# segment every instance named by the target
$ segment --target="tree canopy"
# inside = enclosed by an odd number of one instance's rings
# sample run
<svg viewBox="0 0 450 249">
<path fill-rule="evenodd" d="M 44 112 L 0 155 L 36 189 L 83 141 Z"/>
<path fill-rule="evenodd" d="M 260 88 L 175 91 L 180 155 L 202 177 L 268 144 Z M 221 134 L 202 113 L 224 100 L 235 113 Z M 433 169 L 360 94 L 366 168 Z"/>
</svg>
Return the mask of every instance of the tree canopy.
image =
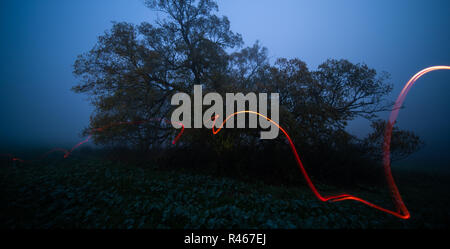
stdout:
<svg viewBox="0 0 450 249">
<path fill-rule="evenodd" d="M 194 84 L 202 84 L 207 92 L 244 92 L 268 93 L 275 92 L 280 94 L 280 109 L 281 124 L 288 129 L 299 147 L 312 153 L 327 150 L 336 151 L 343 143 L 362 148 L 368 148 L 365 154 L 375 155 L 379 153 L 375 148 L 379 143 L 379 136 L 383 126 L 376 115 L 381 111 L 389 110 L 393 104 L 386 99 L 392 89 L 388 73 L 380 73 L 364 64 L 354 64 L 347 60 L 327 60 L 315 70 L 309 69 L 305 62 L 297 58 L 278 58 L 272 63 L 268 56 L 268 50 L 258 42 L 245 48 L 241 35 L 232 31 L 227 17 L 218 15 L 218 4 L 212 0 L 147 0 L 144 5 L 164 16 L 153 23 L 144 22 L 138 25 L 124 22 L 113 23 L 112 28 L 99 37 L 97 43 L 90 51 L 79 56 L 74 65 L 74 73 L 79 80 L 73 91 L 88 95 L 95 110 L 91 117 L 90 124 L 86 131 L 116 122 L 135 121 L 169 117 L 174 108 L 170 106 L 170 97 L 177 92 L 192 93 Z M 163 121 L 132 126 L 119 126 L 94 135 L 94 140 L 101 144 L 119 144 L 134 147 L 144 151 L 163 146 L 175 132 Z M 183 144 L 206 143 L 216 151 L 237 150 L 240 146 L 261 143 L 258 149 L 271 146 L 257 140 L 254 132 L 242 131 L 229 131 L 215 142 L 208 141 L 201 131 L 193 131 Z M 345 130 L 349 122 L 359 117 L 373 121 L 375 132 L 365 139 L 357 139 Z M 421 142 L 413 132 L 399 132 L 397 153 L 404 157 L 416 151 Z"/>
</svg>

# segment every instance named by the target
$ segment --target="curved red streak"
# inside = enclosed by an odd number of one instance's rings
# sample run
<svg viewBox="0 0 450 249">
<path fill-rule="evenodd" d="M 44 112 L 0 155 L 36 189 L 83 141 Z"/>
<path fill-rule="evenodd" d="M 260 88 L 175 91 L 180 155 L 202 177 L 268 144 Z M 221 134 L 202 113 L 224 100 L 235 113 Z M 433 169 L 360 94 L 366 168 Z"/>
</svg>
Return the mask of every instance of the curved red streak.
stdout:
<svg viewBox="0 0 450 249">
<path fill-rule="evenodd" d="M 158 118 L 154 118 L 149 120 L 145 121 L 120 122 L 107 125 L 100 128 L 96 128 L 92 129 L 90 133 L 86 139 L 78 143 L 69 150 L 68 150 L 61 148 L 56 148 L 49 151 L 42 155 L 41 158 L 42 159 L 51 154 L 55 152 L 63 152 L 64 154 L 64 159 L 68 158 L 72 153 L 75 150 L 84 144 L 90 141 L 90 140 L 94 134 L 94 132 L 102 132 L 109 128 L 116 126 L 123 125 L 135 125 L 147 123 L 156 121 L 160 122 L 163 121 L 169 124 L 173 123 L 165 119 Z M 185 127 L 182 123 L 174 122 L 176 124 L 180 126 L 181 126 L 181 130 L 177 136 L 176 136 L 172 142 L 172 144 L 176 144 L 184 132 Z M 9 154 L 4 155 L 12 159 L 10 160 L 13 161 L 18 161 L 22 163 L 27 162 L 10 154 Z"/>
<path fill-rule="evenodd" d="M 290 147 L 292 151 L 296 161 L 309 187 L 313 193 L 320 201 L 325 202 L 330 202 L 328 201 L 337 202 L 347 200 L 354 200 L 362 203 L 379 210 L 393 215 L 403 219 L 408 219 L 410 215 L 405 216 L 399 213 L 386 209 L 367 201 L 355 196 L 347 194 L 334 195 L 330 196 L 324 196 L 319 192 L 317 188 L 312 181 L 307 172 L 301 160 L 298 152 L 291 138 L 284 128 L 274 121 L 266 116 L 257 112 L 251 111 L 240 111 L 232 114 L 225 119 L 219 128 L 215 131 L 215 120 L 217 120 L 217 115 L 213 123 L 213 134 L 215 135 L 219 133 L 223 128 L 227 121 L 236 115 L 248 113 L 260 116 L 266 119 L 273 124 L 278 127 L 285 136 L 288 141 Z"/>
<path fill-rule="evenodd" d="M 0 157 L 6 157 L 10 159 L 8 160 L 14 161 L 18 161 L 22 163 L 25 162 L 25 161 L 19 158 L 18 158 L 11 154 L 0 154 Z"/>
<path fill-rule="evenodd" d="M 236 112 L 228 116 L 217 130 L 215 128 L 215 123 L 218 117 L 218 114 L 214 119 L 212 131 L 214 135 L 218 134 L 223 128 L 227 121 L 236 115 L 248 113 L 260 116 L 266 119 L 280 129 L 287 139 L 296 161 L 309 187 L 317 198 L 321 201 L 326 202 L 338 202 L 348 200 L 354 200 L 381 211 L 395 216 L 402 219 L 409 219 L 411 216 L 406 206 L 403 201 L 397 186 L 391 172 L 390 157 L 390 146 L 393 127 L 406 96 L 411 88 L 418 79 L 427 73 L 438 70 L 450 70 L 450 66 L 437 66 L 424 69 L 418 73 L 408 81 L 398 98 L 391 113 L 389 121 L 385 131 L 383 152 L 384 150 L 383 163 L 386 177 L 391 194 L 395 202 L 398 211 L 392 211 L 355 196 L 347 194 L 343 194 L 331 196 L 322 196 L 310 178 L 302 162 L 295 146 L 292 140 L 284 128 L 283 128 L 277 123 L 266 116 L 257 112 L 251 111 L 244 111 Z"/>
<path fill-rule="evenodd" d="M 397 213 L 402 215 L 402 217 L 406 219 L 410 218 L 410 214 L 401 196 L 392 174 L 391 170 L 390 151 L 390 147 L 393 128 L 397 119 L 400 110 L 405 100 L 408 93 L 416 81 L 426 74 L 433 71 L 440 70 L 450 70 L 450 66 L 434 66 L 426 68 L 419 72 L 415 75 L 407 82 L 396 101 L 385 130 L 383 151 L 384 151 L 383 159 L 383 163 L 386 177 L 392 196 L 395 201 L 395 204 L 398 210 Z"/>
<path fill-rule="evenodd" d="M 61 148 L 56 148 L 54 149 L 53 149 L 44 154 L 41 158 L 41 159 L 44 158 L 50 154 L 54 153 L 55 152 L 63 152 L 64 154 L 64 158 L 66 158 L 65 154 L 66 155 L 70 153 L 70 152 L 65 149 Z"/>
</svg>

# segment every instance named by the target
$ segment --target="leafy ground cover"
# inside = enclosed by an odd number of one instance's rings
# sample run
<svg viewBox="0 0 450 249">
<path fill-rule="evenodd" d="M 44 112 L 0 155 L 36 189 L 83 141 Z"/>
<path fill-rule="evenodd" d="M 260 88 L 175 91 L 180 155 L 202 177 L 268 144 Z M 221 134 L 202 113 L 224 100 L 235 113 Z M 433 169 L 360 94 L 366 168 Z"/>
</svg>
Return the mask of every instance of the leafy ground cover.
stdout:
<svg viewBox="0 0 450 249">
<path fill-rule="evenodd" d="M 447 187 L 436 192 L 430 187 L 437 184 L 434 177 L 416 179 L 412 175 L 401 179 L 405 200 L 413 216 L 410 220 L 404 221 L 376 210 L 351 201 L 338 203 L 323 203 L 315 199 L 310 190 L 303 186 L 294 187 L 270 186 L 260 182 L 244 182 L 233 179 L 209 176 L 176 170 L 163 170 L 148 166 L 138 166 L 109 161 L 78 159 L 68 159 L 29 164 L 3 165 L 0 169 L 0 228 L 95 228 L 99 229 L 182 228 L 206 228 L 210 229 L 223 228 L 284 228 L 326 229 L 349 228 L 447 228 L 449 223 L 449 192 L 446 196 Z M 372 188 L 361 188 L 358 193 L 378 204 L 391 206 L 389 196 Z M 445 185 L 447 180 L 440 183 Z"/>
</svg>

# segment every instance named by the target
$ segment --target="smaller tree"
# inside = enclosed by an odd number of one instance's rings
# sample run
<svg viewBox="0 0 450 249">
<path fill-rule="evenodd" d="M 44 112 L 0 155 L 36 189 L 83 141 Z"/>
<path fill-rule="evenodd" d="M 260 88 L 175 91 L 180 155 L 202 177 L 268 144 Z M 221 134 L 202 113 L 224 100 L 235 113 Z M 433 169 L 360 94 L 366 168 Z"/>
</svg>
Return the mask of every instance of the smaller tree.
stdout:
<svg viewBox="0 0 450 249">
<path fill-rule="evenodd" d="M 390 110 L 392 105 L 385 99 L 392 90 L 392 84 L 385 82 L 390 78 L 389 74 L 385 72 L 379 73 L 374 69 L 370 68 L 365 64 L 354 64 L 346 60 L 328 60 L 319 66 L 318 70 L 314 72 L 314 78 L 317 84 L 314 89 L 310 93 L 316 100 L 323 110 L 328 112 L 327 116 L 332 119 L 335 124 L 341 128 L 345 127 L 348 121 L 353 120 L 358 117 L 362 117 L 371 120 L 376 118 L 378 112 Z"/>
<path fill-rule="evenodd" d="M 392 133 L 390 149 L 391 155 L 391 160 L 394 161 L 405 159 L 422 148 L 424 143 L 418 135 L 411 131 L 401 130 L 396 126 L 394 126 Z M 367 151 L 370 156 L 375 160 L 379 160 L 382 158 L 384 138 L 385 131 L 387 122 L 383 120 L 375 120 L 371 125 L 373 131 L 363 140 L 363 144 Z"/>
</svg>

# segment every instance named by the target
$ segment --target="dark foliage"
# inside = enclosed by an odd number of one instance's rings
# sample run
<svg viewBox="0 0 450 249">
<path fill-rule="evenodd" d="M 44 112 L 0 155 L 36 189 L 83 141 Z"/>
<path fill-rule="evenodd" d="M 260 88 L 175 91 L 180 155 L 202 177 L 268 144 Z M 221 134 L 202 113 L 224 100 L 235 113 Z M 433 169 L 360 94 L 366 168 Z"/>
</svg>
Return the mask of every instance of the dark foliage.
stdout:
<svg viewBox="0 0 450 249">
<path fill-rule="evenodd" d="M 228 18 L 216 16 L 218 6 L 213 0 L 148 0 L 146 6 L 163 14 L 164 18 L 158 20 L 155 24 L 145 23 L 138 25 L 127 23 L 115 23 L 112 28 L 99 38 L 97 43 L 91 51 L 79 56 L 74 65 L 74 73 L 81 81 L 72 90 L 90 96 L 95 109 L 87 131 L 116 122 L 126 122 L 159 118 L 169 118 L 173 108 L 170 104 L 170 97 L 177 92 L 192 93 L 194 84 L 203 84 L 205 92 L 233 92 L 280 93 L 280 111 L 281 123 L 293 138 L 310 172 L 317 177 L 339 179 L 344 183 L 353 183 L 355 179 L 365 178 L 372 179 L 379 165 L 383 125 L 376 120 L 378 112 L 390 109 L 391 104 L 384 99 L 392 90 L 386 73 L 378 73 L 364 64 L 354 64 L 346 60 L 328 60 L 319 66 L 317 70 L 310 70 L 302 60 L 281 58 L 271 64 L 266 49 L 257 42 L 252 47 L 243 47 L 241 35 L 231 32 Z M 115 127 L 94 135 L 95 143 L 113 146 L 124 146 L 131 157 L 139 157 L 128 150 L 138 150 L 154 160 L 172 167 L 207 168 L 221 174 L 236 176 L 258 176 L 278 182 L 295 182 L 299 174 L 283 135 L 273 141 L 260 141 L 256 130 L 241 129 L 227 130 L 212 139 L 210 130 L 198 129 L 188 130 L 176 149 L 168 146 L 176 131 L 160 122 L 146 124 Z M 420 146 L 420 139 L 413 133 L 398 130 L 394 132 L 393 152 L 400 157 L 408 156 Z M 356 139 L 345 130 L 347 123 L 357 118 L 364 118 L 373 121 L 374 133 L 364 140 Z"/>
</svg>

